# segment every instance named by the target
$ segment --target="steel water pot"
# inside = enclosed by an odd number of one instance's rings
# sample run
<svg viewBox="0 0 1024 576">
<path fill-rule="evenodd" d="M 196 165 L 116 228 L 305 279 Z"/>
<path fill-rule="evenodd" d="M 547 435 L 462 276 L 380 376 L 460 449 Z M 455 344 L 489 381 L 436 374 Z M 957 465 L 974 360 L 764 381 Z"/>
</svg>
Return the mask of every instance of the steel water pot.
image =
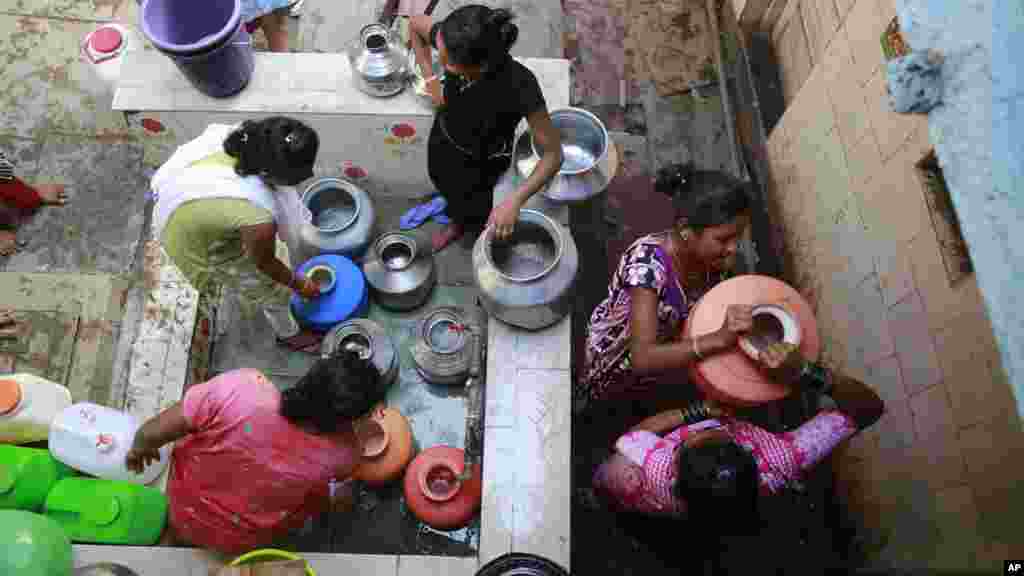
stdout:
<svg viewBox="0 0 1024 576">
<path fill-rule="evenodd" d="M 538 330 L 556 323 L 570 312 L 572 295 L 579 265 L 577 248 L 569 230 L 541 212 L 527 209 L 521 212 L 511 237 L 504 240 L 497 240 L 490 226 L 475 243 L 472 254 L 474 281 L 479 291 L 482 305 L 490 315 L 508 324 L 530 330 Z"/>
<path fill-rule="evenodd" d="M 353 319 L 338 325 L 325 336 L 321 346 L 321 353 L 325 355 L 333 355 L 343 351 L 353 352 L 374 364 L 381 376 L 381 385 L 386 389 L 396 381 L 400 368 L 399 356 L 394 341 L 381 325 L 366 319 Z"/>
<path fill-rule="evenodd" d="M 433 256 L 421 248 L 414 237 L 400 232 L 389 232 L 379 237 L 368 251 L 363 266 L 363 272 L 371 289 L 375 301 L 383 307 L 394 310 L 407 311 L 420 307 L 429 297 L 436 282 L 436 274 Z"/>
<path fill-rule="evenodd" d="M 417 371 L 427 382 L 444 385 L 457 385 L 465 383 L 468 378 L 479 372 L 481 348 L 486 337 L 482 319 L 483 315 L 477 307 L 470 311 L 460 307 L 442 306 L 429 311 L 419 322 L 415 339 L 410 351 Z"/>
<path fill-rule="evenodd" d="M 325 254 L 338 254 L 357 260 L 361 259 L 370 243 L 375 219 L 374 205 L 369 195 L 361 188 L 346 180 L 332 177 L 323 177 L 315 180 L 306 188 L 301 197 L 302 204 L 309 211 L 309 217 L 304 220 L 300 228 L 300 240 L 304 253 L 310 256 Z"/>
<path fill-rule="evenodd" d="M 407 55 L 401 48 L 399 37 L 383 24 L 374 23 L 363 27 L 358 37 L 349 44 L 346 51 L 349 61 L 353 79 L 358 89 L 372 96 L 379 97 L 393 96 L 403 91 L 407 84 L 409 72 Z"/>
</svg>

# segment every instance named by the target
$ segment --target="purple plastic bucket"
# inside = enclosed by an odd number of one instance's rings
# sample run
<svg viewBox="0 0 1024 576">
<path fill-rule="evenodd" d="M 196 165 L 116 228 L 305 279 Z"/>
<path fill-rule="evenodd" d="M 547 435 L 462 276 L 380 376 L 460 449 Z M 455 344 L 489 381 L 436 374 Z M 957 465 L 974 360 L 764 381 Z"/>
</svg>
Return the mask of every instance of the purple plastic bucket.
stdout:
<svg viewBox="0 0 1024 576">
<path fill-rule="evenodd" d="M 143 0 L 141 22 L 143 32 L 156 48 L 168 56 L 196 89 L 210 97 L 228 97 L 242 90 L 249 83 L 254 67 L 253 45 L 242 21 L 239 0 Z"/>
</svg>

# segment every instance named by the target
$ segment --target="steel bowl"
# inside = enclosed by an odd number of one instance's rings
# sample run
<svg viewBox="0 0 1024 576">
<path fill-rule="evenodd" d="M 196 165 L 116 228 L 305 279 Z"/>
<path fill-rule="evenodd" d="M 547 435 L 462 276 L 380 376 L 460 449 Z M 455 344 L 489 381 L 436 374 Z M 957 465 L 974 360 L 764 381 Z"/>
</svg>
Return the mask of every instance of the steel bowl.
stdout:
<svg viewBox="0 0 1024 576">
<path fill-rule="evenodd" d="M 609 138 L 607 130 L 602 122 L 593 114 L 580 108 L 567 108 L 554 111 L 550 114 L 553 126 L 559 131 L 561 138 L 563 160 L 558 175 L 577 175 L 590 171 L 602 161 L 607 153 Z M 542 157 L 544 153 L 543 147 L 533 139 L 532 146 L 534 153 L 537 157 Z"/>
</svg>

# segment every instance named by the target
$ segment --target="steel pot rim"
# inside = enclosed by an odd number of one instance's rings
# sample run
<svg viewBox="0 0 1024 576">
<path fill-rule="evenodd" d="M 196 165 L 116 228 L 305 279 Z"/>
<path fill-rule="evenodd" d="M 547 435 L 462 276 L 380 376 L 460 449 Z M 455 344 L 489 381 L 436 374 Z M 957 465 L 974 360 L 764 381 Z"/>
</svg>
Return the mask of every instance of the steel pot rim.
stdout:
<svg viewBox="0 0 1024 576">
<path fill-rule="evenodd" d="M 462 351 L 466 344 L 466 339 L 465 334 L 461 331 L 457 332 L 457 345 L 449 349 L 441 348 L 435 344 L 430 336 L 434 328 L 439 325 L 445 323 L 455 326 L 463 324 L 460 320 L 457 315 L 447 310 L 439 309 L 429 313 L 423 324 L 423 332 L 421 336 L 427 347 L 434 353 L 439 355 L 448 356 L 456 354 Z"/>
<path fill-rule="evenodd" d="M 550 115 L 553 118 L 560 113 L 568 113 L 577 114 L 586 118 L 595 124 L 601 131 L 603 135 L 603 146 L 601 152 L 594 160 L 593 164 L 589 167 L 576 170 L 564 170 L 560 167 L 556 175 L 562 175 L 569 176 L 583 174 L 588 172 L 599 166 L 604 159 L 608 152 L 609 142 L 609 136 L 607 128 L 604 124 L 597 116 L 590 112 L 581 108 L 571 107 L 566 107 L 551 111 Z M 531 133 L 531 151 L 535 156 L 539 156 L 536 149 L 536 142 Z"/>
<path fill-rule="evenodd" d="M 316 229 L 324 233 L 338 233 L 351 227 L 357 222 L 362 210 L 362 202 L 358 194 L 353 193 L 350 187 L 356 187 L 352 183 L 344 179 L 335 177 L 322 177 L 315 180 L 308 185 L 302 195 L 300 200 L 303 205 L 308 208 L 308 200 L 328 189 L 328 185 L 333 185 L 333 189 L 339 190 L 353 200 L 354 207 L 352 215 L 343 223 L 336 226 L 326 227 L 311 223 Z"/>
<path fill-rule="evenodd" d="M 373 336 L 363 326 L 354 323 L 345 325 L 339 332 L 337 339 L 336 350 L 340 352 L 345 350 L 344 344 L 346 340 L 354 336 L 360 337 L 366 340 L 367 344 L 365 353 L 361 352 L 357 355 L 363 360 L 370 361 L 374 355 L 374 350 L 376 342 Z"/>
<path fill-rule="evenodd" d="M 374 252 L 384 269 L 390 272 L 400 272 L 409 269 L 417 260 L 419 255 L 418 244 L 415 238 L 399 232 L 388 232 L 377 239 L 374 244 Z M 392 266 L 383 257 L 384 250 L 395 245 L 399 245 L 403 246 L 409 250 L 410 256 L 408 262 L 401 266 Z"/>
<path fill-rule="evenodd" d="M 360 40 L 363 47 L 372 52 L 379 52 L 389 50 L 391 45 L 391 31 L 381 23 L 375 22 L 363 26 L 360 31 Z M 367 39 L 374 35 L 380 35 L 384 37 L 385 43 L 383 47 L 376 49 L 370 48 L 366 43 Z"/>
<path fill-rule="evenodd" d="M 550 264 L 538 273 L 525 277 L 517 277 L 504 273 L 494 262 L 491 255 L 494 239 L 494 225 L 489 226 L 485 232 L 485 243 L 483 247 L 483 256 L 486 262 L 502 279 L 519 284 L 529 283 L 542 278 L 551 273 L 560 262 L 564 251 L 564 239 L 558 224 L 544 213 L 533 209 L 521 209 L 518 221 L 526 221 L 540 225 L 550 235 L 554 241 L 556 249 L 555 255 Z"/>
</svg>

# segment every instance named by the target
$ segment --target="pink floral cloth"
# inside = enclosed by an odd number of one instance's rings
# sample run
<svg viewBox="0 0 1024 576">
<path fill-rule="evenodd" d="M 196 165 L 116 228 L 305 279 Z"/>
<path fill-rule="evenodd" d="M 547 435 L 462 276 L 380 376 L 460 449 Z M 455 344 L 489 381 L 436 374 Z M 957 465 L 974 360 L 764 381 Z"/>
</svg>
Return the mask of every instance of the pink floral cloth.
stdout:
<svg viewBox="0 0 1024 576">
<path fill-rule="evenodd" d="M 735 442 L 753 454 L 758 467 L 760 487 L 763 493 L 777 492 L 790 482 L 799 480 L 803 471 L 811 468 L 823 459 L 841 442 L 854 434 L 858 430 L 852 418 L 838 411 L 822 411 L 795 431 L 776 435 L 749 423 L 733 419 L 709 420 L 690 426 L 682 426 L 662 437 L 647 431 L 631 431 L 620 437 L 615 446 L 617 454 L 603 464 L 593 476 L 594 487 L 616 510 L 655 514 L 680 515 L 685 513 L 686 503 L 675 498 L 672 489 L 678 474 L 673 462 L 677 447 L 689 436 L 701 430 L 723 428 L 732 436 Z"/>
<path fill-rule="evenodd" d="M 167 490 L 170 503 L 169 522 L 178 535 L 193 544 L 232 554 L 237 554 L 272 543 L 273 539 L 301 527 L 307 518 L 327 509 L 330 480 L 349 476 L 358 462 L 352 436 L 320 436 L 311 434 L 292 424 L 279 414 L 281 395 L 269 380 L 256 370 L 242 369 L 225 373 L 189 389 L 183 400 L 183 412 L 191 433 L 175 445 L 172 455 L 173 462 Z"/>
<path fill-rule="evenodd" d="M 631 331 L 631 288 L 649 288 L 657 293 L 657 343 L 666 343 L 678 338 L 684 321 L 694 303 L 702 296 L 701 292 L 688 291 L 680 283 L 673 269 L 670 256 L 661 245 L 665 238 L 664 233 L 642 237 L 635 241 L 624 253 L 610 283 L 608 297 L 596 307 L 590 318 L 585 348 L 585 370 L 575 392 L 578 402 L 613 397 L 622 393 L 642 391 L 653 385 L 655 378 L 635 382 L 630 380 L 631 366 L 629 350 Z"/>
</svg>

